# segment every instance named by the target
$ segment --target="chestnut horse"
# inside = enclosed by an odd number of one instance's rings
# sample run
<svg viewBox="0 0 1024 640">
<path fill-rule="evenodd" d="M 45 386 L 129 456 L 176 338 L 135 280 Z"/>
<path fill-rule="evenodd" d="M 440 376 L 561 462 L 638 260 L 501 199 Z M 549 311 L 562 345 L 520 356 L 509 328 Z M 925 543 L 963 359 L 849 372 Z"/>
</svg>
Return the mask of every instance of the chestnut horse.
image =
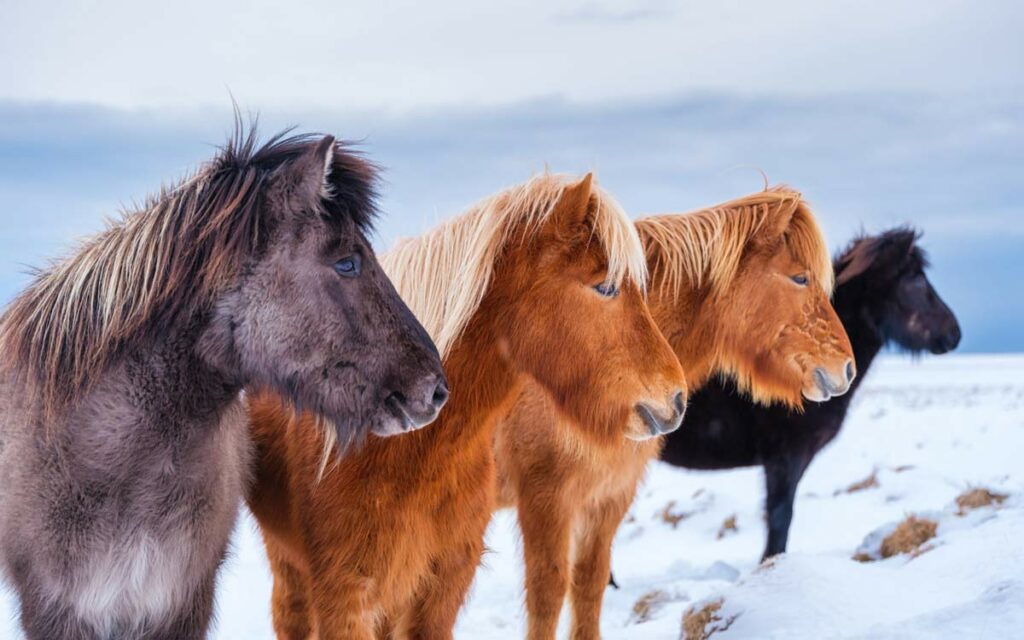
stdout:
<svg viewBox="0 0 1024 640">
<path fill-rule="evenodd" d="M 799 408 L 802 398 L 819 401 L 846 391 L 853 376 L 852 349 L 829 300 L 833 277 L 827 248 L 811 211 L 795 191 L 775 188 L 692 214 L 656 216 L 636 222 L 645 247 L 651 278 L 648 303 L 653 317 L 681 362 L 692 390 L 698 388 L 715 372 L 735 377 L 742 389 L 762 403 L 777 402 Z M 602 596 L 610 577 L 610 550 L 614 534 L 631 503 L 648 462 L 658 454 L 662 438 L 639 440 L 622 428 L 571 420 L 557 412 L 546 392 L 530 384 L 499 428 L 495 442 L 502 504 L 517 506 L 526 562 L 526 592 L 529 638 L 553 638 L 567 590 L 572 604 L 572 638 L 598 638 Z"/>
<path fill-rule="evenodd" d="M 376 637 L 448 638 L 479 563 L 485 530 L 495 504 L 494 427 L 529 378 L 548 393 L 559 410 L 578 421 L 608 429 L 624 424 L 638 437 L 648 434 L 652 423 L 669 430 L 680 423 L 686 383 L 677 360 L 647 310 L 642 291 L 646 277 L 645 253 L 635 228 L 620 207 L 588 177 L 576 181 L 545 174 L 494 196 L 422 237 L 403 242 L 381 260 L 401 293 L 440 347 L 452 396 L 432 427 L 393 439 L 369 438 L 364 447 L 329 467 L 318 485 L 316 470 L 321 444 L 305 417 L 293 418 L 277 397 L 267 394 L 252 398 L 251 413 L 259 460 L 256 486 L 248 502 L 261 527 L 275 579 L 272 603 L 275 630 L 280 638 L 361 639 Z"/>
</svg>

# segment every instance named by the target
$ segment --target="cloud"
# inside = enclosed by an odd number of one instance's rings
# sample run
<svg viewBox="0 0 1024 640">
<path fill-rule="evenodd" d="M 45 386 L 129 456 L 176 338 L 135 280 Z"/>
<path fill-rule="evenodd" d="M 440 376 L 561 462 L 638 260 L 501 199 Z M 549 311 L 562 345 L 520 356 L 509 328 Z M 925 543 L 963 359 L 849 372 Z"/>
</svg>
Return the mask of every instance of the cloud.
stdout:
<svg viewBox="0 0 1024 640">
<path fill-rule="evenodd" d="M 406 113 L 424 108 L 493 107 L 552 97 L 594 105 L 624 100 L 663 99 L 683 92 L 706 91 L 776 96 L 823 96 L 849 92 L 1008 93 L 1019 96 L 1024 88 L 1018 62 L 1024 58 L 1024 41 L 1017 32 L 1024 19 L 1024 4 L 1016 0 L 892 2 L 888 0 L 783 0 L 776 2 L 671 2 L 656 0 L 627 5 L 601 0 L 524 0 L 508 3 L 449 0 L 445 2 L 346 0 L 309 0 L 299 3 L 241 0 L 182 0 L 164 4 L 121 0 L 87 3 L 76 0 L 54 0 L 45 3 L 15 2 L 6 4 L 0 35 L 0 99 L 81 102 L 120 107 L 192 109 L 220 105 L 229 87 L 241 102 L 277 109 L 358 108 Z"/>
<path fill-rule="evenodd" d="M 571 23 L 604 22 L 617 23 L 625 23 L 662 18 L 667 18 L 673 15 L 671 5 L 662 1 L 632 3 L 627 9 L 615 4 L 604 2 L 586 2 L 577 6 L 555 14 L 555 20 Z"/>
</svg>

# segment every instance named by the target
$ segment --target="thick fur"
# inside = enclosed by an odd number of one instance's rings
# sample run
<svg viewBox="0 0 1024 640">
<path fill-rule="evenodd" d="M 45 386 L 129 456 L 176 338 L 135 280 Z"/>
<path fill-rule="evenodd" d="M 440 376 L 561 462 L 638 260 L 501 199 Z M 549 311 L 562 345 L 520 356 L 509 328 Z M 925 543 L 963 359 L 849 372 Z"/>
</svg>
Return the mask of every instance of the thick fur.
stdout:
<svg viewBox="0 0 1024 640">
<path fill-rule="evenodd" d="M 434 426 L 388 441 L 370 437 L 363 449 L 329 467 L 317 485 L 312 464 L 321 445 L 305 417 L 293 420 L 272 397 L 255 398 L 252 403 L 253 434 L 258 447 L 259 473 L 249 503 L 260 525 L 274 572 L 273 619 L 279 639 L 364 639 L 376 637 L 448 639 L 481 557 L 485 530 L 495 504 L 494 427 L 527 379 L 537 381 L 565 414 L 605 426 L 628 420 L 636 402 L 650 397 L 667 398 L 685 388 L 681 368 L 648 314 L 642 295 L 643 253 L 631 222 L 609 196 L 594 186 L 589 176 L 578 182 L 555 176 L 543 176 L 498 195 L 422 237 L 402 243 L 384 262 L 403 272 L 390 272 L 415 310 L 446 347 L 445 365 L 451 384 L 451 397 Z M 592 287 L 610 281 L 620 287 L 618 296 L 604 297 Z M 487 278 L 484 286 L 451 277 L 452 272 Z M 430 291 L 446 305 L 416 293 L 413 288 Z"/>
<path fill-rule="evenodd" d="M 679 359 L 691 388 L 698 388 L 714 373 L 732 375 L 758 400 L 798 406 L 817 366 L 841 370 L 852 357 L 850 345 L 827 299 L 833 276 L 824 242 L 812 213 L 796 191 L 777 188 L 691 214 L 658 216 L 636 222 L 646 249 L 651 278 L 648 303 L 653 317 Z M 657 455 L 662 439 L 632 442 L 622 424 L 609 431 L 590 423 L 573 421 L 558 412 L 542 389 L 529 385 L 499 429 L 495 443 L 503 505 L 516 505 L 522 532 L 526 566 L 526 595 L 530 639 L 553 639 L 565 595 L 570 597 L 573 639 L 598 638 L 602 597 L 609 580 L 611 541 L 635 494 L 649 460 Z M 789 278 L 795 274 L 806 274 L 808 285 L 801 288 Z M 679 431 L 688 430 L 688 417 Z"/>
<path fill-rule="evenodd" d="M 165 191 L 38 275 L 0 319 L 0 549 L 3 571 L 20 598 L 22 626 L 29 640 L 134 638 L 175 640 L 204 638 L 211 617 L 215 580 L 249 475 L 251 456 L 241 390 L 245 385 L 275 388 L 295 405 L 317 409 L 343 441 L 361 439 L 367 430 L 396 422 L 382 398 L 399 391 L 413 399 L 425 383 L 432 389 L 443 376 L 434 346 L 381 271 L 363 234 L 372 220 L 374 170 L 330 137 L 278 137 L 258 148 L 255 133 L 239 129 L 234 141 L 192 177 Z M 363 276 L 343 282 L 332 266 L 340 256 L 361 253 Z"/>
<path fill-rule="evenodd" d="M 955 317 L 924 276 L 927 263 L 913 230 L 897 228 L 878 235 L 858 238 L 834 260 L 837 282 L 833 303 L 852 343 L 860 375 L 846 395 L 818 404 L 808 405 L 802 414 L 782 408 L 757 406 L 736 393 L 734 385 L 715 380 L 694 396 L 691 403 L 685 428 L 669 436 L 661 457 L 670 464 L 697 469 L 722 469 L 758 465 L 765 467 L 768 536 L 763 558 L 785 552 L 798 482 L 815 455 L 838 434 L 855 391 L 877 354 L 887 343 L 912 353 L 943 353 L 957 347 L 961 333 Z"/>
</svg>

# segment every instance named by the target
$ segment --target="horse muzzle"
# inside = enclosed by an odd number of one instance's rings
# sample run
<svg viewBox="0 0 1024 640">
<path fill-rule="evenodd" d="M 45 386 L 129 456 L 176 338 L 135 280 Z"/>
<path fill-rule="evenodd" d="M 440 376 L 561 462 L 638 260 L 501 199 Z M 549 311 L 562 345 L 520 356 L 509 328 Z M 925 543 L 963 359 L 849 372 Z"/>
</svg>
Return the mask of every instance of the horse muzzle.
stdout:
<svg viewBox="0 0 1024 640">
<path fill-rule="evenodd" d="M 819 366 L 812 371 L 813 385 L 811 389 L 804 388 L 803 394 L 806 399 L 815 402 L 824 402 L 834 397 L 841 396 L 847 392 L 856 376 L 856 369 L 852 359 L 848 359 L 843 365 L 839 373 L 830 373 L 825 367 Z"/>
<path fill-rule="evenodd" d="M 685 415 L 686 407 L 685 395 L 681 390 L 677 390 L 670 398 L 667 403 L 668 411 L 658 409 L 645 402 L 641 402 L 636 405 L 634 410 L 649 433 L 646 437 L 634 437 L 635 440 L 647 439 L 670 433 L 678 429 L 682 424 Z"/>
</svg>

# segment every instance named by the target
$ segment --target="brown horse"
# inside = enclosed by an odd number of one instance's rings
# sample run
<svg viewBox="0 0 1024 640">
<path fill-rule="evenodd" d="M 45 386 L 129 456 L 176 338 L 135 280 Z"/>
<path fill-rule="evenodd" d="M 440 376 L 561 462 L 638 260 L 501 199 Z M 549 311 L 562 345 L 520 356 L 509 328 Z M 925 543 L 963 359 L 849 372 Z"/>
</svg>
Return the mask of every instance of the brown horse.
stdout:
<svg viewBox="0 0 1024 640">
<path fill-rule="evenodd" d="M 776 188 L 691 214 L 650 217 L 637 222 L 651 272 L 650 311 L 681 362 L 692 390 L 698 388 L 716 371 L 733 376 L 744 390 L 762 403 L 778 402 L 799 408 L 802 397 L 817 401 L 846 392 L 854 373 L 851 346 L 828 298 L 833 278 L 827 248 L 811 212 L 797 192 Z M 609 578 L 611 540 L 634 496 L 649 460 L 658 455 L 662 438 L 638 442 L 622 438 L 621 430 L 568 419 L 557 412 L 545 391 L 530 384 L 497 432 L 496 445 L 501 502 L 518 508 L 526 562 L 526 593 L 530 638 L 553 638 L 566 591 L 571 595 L 573 638 L 598 638 L 602 597 Z"/>
<path fill-rule="evenodd" d="M 329 467 L 318 485 L 316 470 L 322 444 L 308 427 L 309 417 L 292 418 L 274 395 L 256 396 L 250 406 L 259 461 L 257 482 L 249 503 L 261 526 L 275 579 L 272 604 L 275 630 L 280 638 L 370 638 L 375 637 L 448 638 L 480 560 L 485 530 L 495 504 L 494 427 L 529 378 L 553 398 L 554 406 L 575 420 L 604 429 L 622 428 L 639 437 L 674 428 L 681 422 L 685 383 L 683 372 L 644 304 L 645 256 L 636 229 L 619 206 L 588 177 L 576 181 L 546 174 L 491 198 L 422 237 L 401 244 L 381 260 L 391 278 L 440 347 L 450 384 L 451 398 L 432 427 L 393 439 L 369 438 L 364 447 Z"/>
</svg>

